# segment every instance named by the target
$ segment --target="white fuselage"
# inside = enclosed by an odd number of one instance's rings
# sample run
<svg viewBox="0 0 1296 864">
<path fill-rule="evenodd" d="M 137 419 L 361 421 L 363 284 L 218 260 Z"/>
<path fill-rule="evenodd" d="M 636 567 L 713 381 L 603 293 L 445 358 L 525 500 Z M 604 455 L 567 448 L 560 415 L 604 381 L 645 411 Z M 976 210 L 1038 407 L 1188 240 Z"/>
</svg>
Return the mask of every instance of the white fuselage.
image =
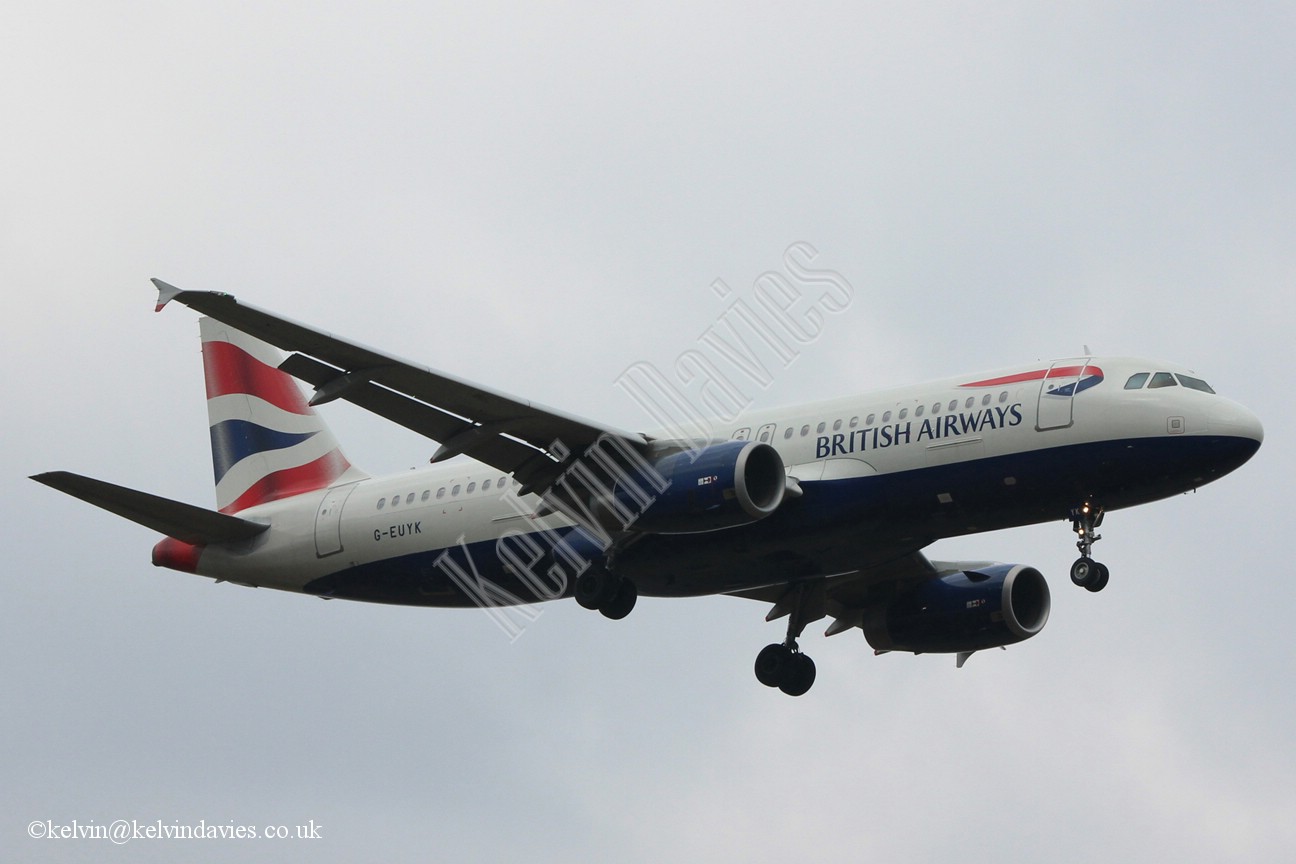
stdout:
<svg viewBox="0 0 1296 864">
<path fill-rule="evenodd" d="M 1162 372 L 1186 374 L 1175 365 L 1139 359 L 1102 357 L 1041 363 L 715 420 L 710 439 L 754 439 L 774 446 L 804 495 L 752 526 L 629 544 L 623 560 L 646 594 L 688 594 L 735 590 L 778 581 L 769 550 L 784 551 L 829 574 L 863 566 L 876 549 L 882 556 L 916 550 L 940 537 L 1067 517 L 1067 507 L 1095 495 L 1111 510 L 1186 491 L 1227 473 L 1251 455 L 1263 434 L 1253 414 L 1223 397 L 1186 386 L 1124 389 L 1132 375 Z M 553 568 L 553 540 L 573 524 L 560 514 L 538 514 L 535 495 L 518 496 L 515 481 L 481 463 L 461 459 L 419 470 L 363 480 L 258 506 L 239 513 L 245 519 L 268 522 L 272 529 L 241 545 L 208 547 L 201 555 L 196 572 L 237 583 L 389 602 L 463 606 L 463 594 L 446 588 L 444 549 L 470 550 L 485 579 L 519 575 L 518 548 L 542 550 L 528 559 L 538 568 Z M 515 594 L 522 602 L 562 595 L 574 572 L 547 576 L 546 589 Z M 378 579 L 392 584 L 368 595 L 347 586 Z M 1074 376 L 1042 377 L 1043 369 L 1079 369 Z M 1054 393 L 1060 382 L 1070 383 L 1071 393 Z"/>
</svg>

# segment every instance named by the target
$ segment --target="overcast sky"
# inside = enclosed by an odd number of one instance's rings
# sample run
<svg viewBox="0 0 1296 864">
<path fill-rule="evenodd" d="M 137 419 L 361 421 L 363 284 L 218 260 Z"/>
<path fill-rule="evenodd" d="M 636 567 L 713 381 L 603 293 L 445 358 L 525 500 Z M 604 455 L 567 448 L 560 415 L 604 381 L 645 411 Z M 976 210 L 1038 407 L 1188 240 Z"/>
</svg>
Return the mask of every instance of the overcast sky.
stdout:
<svg viewBox="0 0 1296 864">
<path fill-rule="evenodd" d="M 1282 860 L 1296 842 L 1294 596 L 1287 532 L 1293 465 L 1292 400 L 1279 397 L 1291 361 L 1296 263 L 1296 14 L 1290 4 L 803 4 L 753 13 L 743 4 L 611 12 L 601 4 L 530 11 L 417 3 L 9 3 L 0 12 L 0 287 L 5 432 L 0 485 L 4 562 L 0 575 L 0 858 L 8 861 L 705 860 L 1005 861 Z M 855 287 L 853 303 L 755 401 L 768 406 L 1093 351 L 1172 358 L 1262 416 L 1267 442 L 1250 465 L 1198 493 L 1108 516 L 1098 554 L 1114 575 L 1099 596 L 1069 585 L 1074 536 L 1063 522 L 939 543 L 933 556 L 1031 563 L 1053 584 L 1053 617 L 1035 640 L 955 666 L 951 656 L 873 655 L 857 631 L 825 639 L 818 624 L 803 639 L 820 679 L 801 700 L 766 690 L 751 675 L 756 651 L 784 634 L 757 603 L 729 598 L 646 600 L 623 622 L 552 603 L 512 642 L 480 611 L 389 608 L 242 588 L 149 566 L 152 533 L 26 480 L 30 473 L 65 468 L 210 507 L 214 501 L 195 314 L 177 306 L 153 315 L 152 275 L 190 289 L 219 290 L 493 387 L 632 429 L 648 421 L 613 381 L 631 363 L 671 364 L 726 308 L 709 286 L 718 278 L 742 294 L 800 240 Z M 320 826 L 321 840 L 108 843 L 30 840 L 28 822 L 117 821 Z M 324 409 L 353 462 L 376 474 L 424 464 L 436 445 L 338 402 Z"/>
</svg>

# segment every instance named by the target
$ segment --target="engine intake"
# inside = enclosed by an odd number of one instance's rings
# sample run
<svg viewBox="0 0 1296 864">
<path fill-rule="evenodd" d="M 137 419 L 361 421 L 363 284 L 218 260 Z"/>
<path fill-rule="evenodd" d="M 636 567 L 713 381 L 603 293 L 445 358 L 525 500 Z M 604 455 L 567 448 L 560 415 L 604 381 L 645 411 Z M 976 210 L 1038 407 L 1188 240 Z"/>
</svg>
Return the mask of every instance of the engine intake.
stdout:
<svg viewBox="0 0 1296 864">
<path fill-rule="evenodd" d="M 868 643 L 878 651 L 896 650 L 917 653 L 948 653 L 974 651 L 1016 643 L 1031 637 L 1043 628 L 1048 618 L 1051 600 L 1047 583 L 1037 569 L 1023 565 L 995 564 L 938 577 L 925 581 L 867 609 L 864 616 L 863 629 Z"/>
</svg>

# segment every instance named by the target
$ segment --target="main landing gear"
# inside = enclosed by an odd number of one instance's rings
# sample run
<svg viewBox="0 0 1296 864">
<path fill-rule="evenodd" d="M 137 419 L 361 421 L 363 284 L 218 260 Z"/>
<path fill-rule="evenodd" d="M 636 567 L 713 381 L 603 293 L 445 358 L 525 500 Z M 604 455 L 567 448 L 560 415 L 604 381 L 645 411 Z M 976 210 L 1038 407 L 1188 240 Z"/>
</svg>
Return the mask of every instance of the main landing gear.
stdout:
<svg viewBox="0 0 1296 864">
<path fill-rule="evenodd" d="M 577 578 L 574 594 L 577 602 L 586 609 L 597 610 L 606 617 L 613 620 L 619 620 L 627 616 L 634 608 L 637 598 L 637 589 L 633 582 L 599 567 L 591 566 Z"/>
<path fill-rule="evenodd" d="M 812 659 L 799 651 L 797 640 L 807 624 L 824 617 L 824 578 L 789 585 L 788 591 L 771 612 L 767 621 L 786 613 L 789 617 L 786 640 L 780 644 L 770 644 L 760 651 L 755 662 L 755 673 L 758 680 L 767 687 L 775 687 L 790 696 L 801 696 L 810 689 L 816 679 L 816 668 Z"/>
<path fill-rule="evenodd" d="M 762 649 L 755 662 L 755 673 L 759 682 L 769 687 L 776 687 L 786 694 L 792 696 L 800 696 L 807 692 L 814 683 L 816 675 L 816 668 L 813 660 L 806 655 L 799 652 L 795 640 L 790 640 L 782 644 L 771 644 Z"/>
<path fill-rule="evenodd" d="M 1092 592 L 1101 591 L 1108 583 L 1109 571 L 1106 565 L 1092 560 L 1092 546 L 1102 537 L 1094 532 L 1102 524 L 1104 512 L 1100 506 L 1087 502 L 1081 506 L 1073 509 L 1070 515 L 1073 522 L 1073 529 L 1079 538 L 1076 545 L 1082 556 L 1072 564 L 1070 576 L 1073 583 Z"/>
</svg>

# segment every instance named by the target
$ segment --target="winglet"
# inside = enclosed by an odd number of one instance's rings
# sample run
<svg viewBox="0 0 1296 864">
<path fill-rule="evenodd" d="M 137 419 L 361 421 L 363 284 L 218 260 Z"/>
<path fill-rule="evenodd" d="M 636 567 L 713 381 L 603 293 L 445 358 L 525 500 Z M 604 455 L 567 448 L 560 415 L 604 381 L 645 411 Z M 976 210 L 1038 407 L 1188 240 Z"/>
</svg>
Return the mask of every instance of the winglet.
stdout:
<svg viewBox="0 0 1296 864">
<path fill-rule="evenodd" d="M 181 289 L 175 287 L 157 278 L 150 279 L 159 292 L 157 303 L 155 308 L 155 312 L 159 312 L 174 298 L 181 293 Z"/>
</svg>

